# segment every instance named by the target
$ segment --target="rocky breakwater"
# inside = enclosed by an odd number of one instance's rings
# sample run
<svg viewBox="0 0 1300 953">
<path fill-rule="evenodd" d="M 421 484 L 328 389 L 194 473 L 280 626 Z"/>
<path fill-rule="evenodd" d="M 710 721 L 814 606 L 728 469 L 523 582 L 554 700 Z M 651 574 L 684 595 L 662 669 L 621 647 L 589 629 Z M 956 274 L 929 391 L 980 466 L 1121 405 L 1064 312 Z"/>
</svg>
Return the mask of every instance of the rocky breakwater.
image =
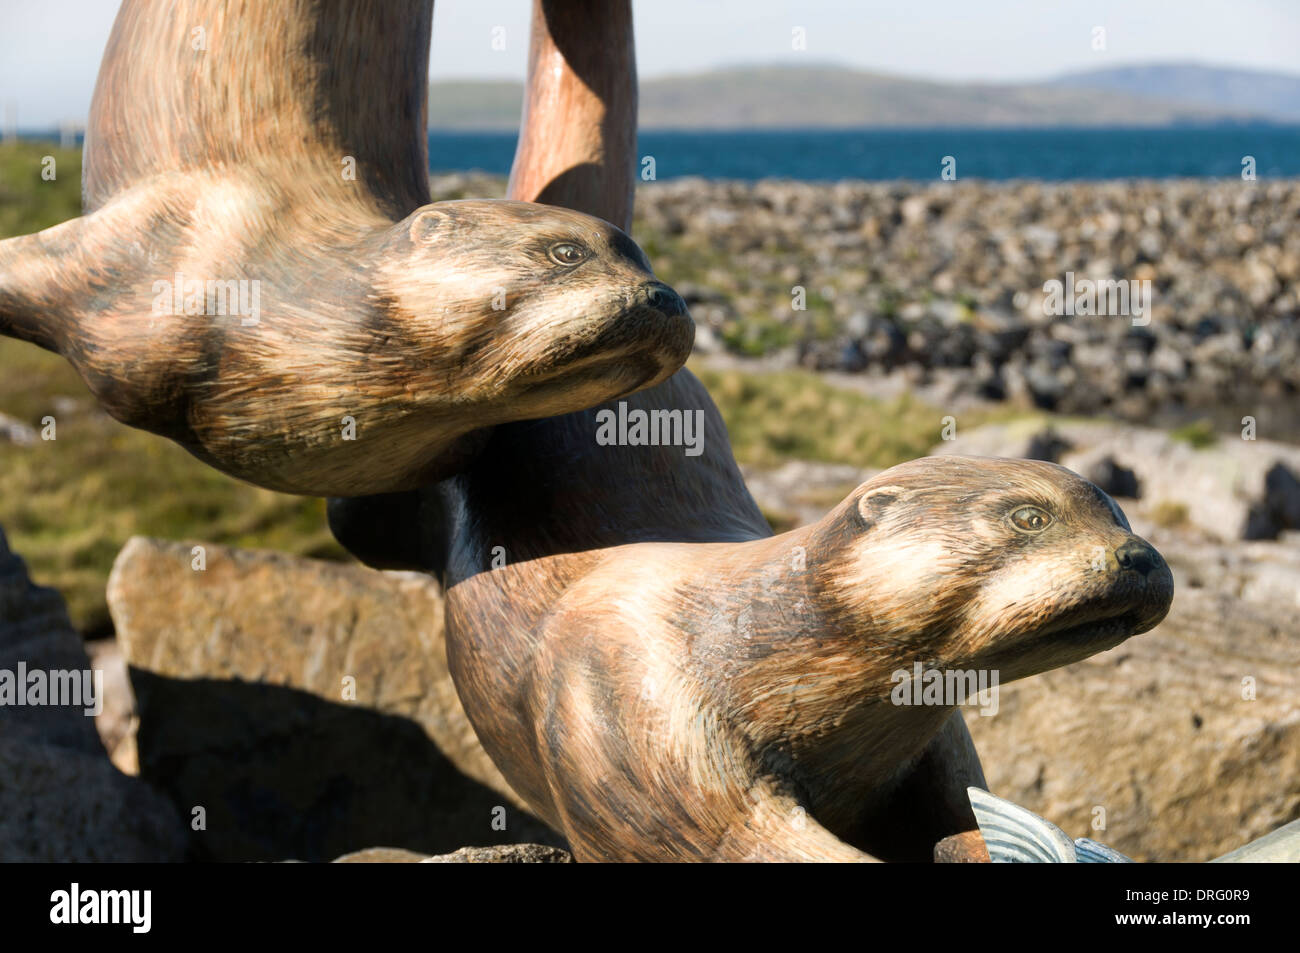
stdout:
<svg viewBox="0 0 1300 953">
<path fill-rule="evenodd" d="M 1051 184 L 956 182 L 921 184 L 845 182 L 828 184 L 770 181 L 747 184 L 684 179 L 642 186 L 634 234 L 646 247 L 659 275 L 683 293 L 698 324 L 698 351 L 877 377 L 896 375 L 940 400 L 1004 400 L 1073 414 L 1105 411 L 1136 421 L 1177 422 L 1202 413 L 1227 429 L 1248 413 L 1288 440 L 1300 436 L 1294 413 L 1300 378 L 1300 183 L 1190 180 Z"/>
</svg>

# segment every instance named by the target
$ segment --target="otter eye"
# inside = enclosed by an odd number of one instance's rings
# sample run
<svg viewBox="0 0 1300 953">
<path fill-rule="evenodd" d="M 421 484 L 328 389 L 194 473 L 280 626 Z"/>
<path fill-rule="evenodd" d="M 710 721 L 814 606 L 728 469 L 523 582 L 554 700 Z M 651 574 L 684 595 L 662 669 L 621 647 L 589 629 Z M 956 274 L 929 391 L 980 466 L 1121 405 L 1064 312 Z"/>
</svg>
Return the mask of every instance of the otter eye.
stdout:
<svg viewBox="0 0 1300 953">
<path fill-rule="evenodd" d="M 1052 521 L 1052 517 L 1045 511 L 1035 506 L 1026 505 L 1018 508 L 1011 513 L 1009 518 L 1014 528 L 1024 533 L 1037 533 L 1045 529 Z"/>
<path fill-rule="evenodd" d="M 570 242 L 561 242 L 551 246 L 549 250 L 549 257 L 558 264 L 568 266 L 576 265 L 585 260 L 588 255 L 587 250 L 581 245 Z"/>
</svg>

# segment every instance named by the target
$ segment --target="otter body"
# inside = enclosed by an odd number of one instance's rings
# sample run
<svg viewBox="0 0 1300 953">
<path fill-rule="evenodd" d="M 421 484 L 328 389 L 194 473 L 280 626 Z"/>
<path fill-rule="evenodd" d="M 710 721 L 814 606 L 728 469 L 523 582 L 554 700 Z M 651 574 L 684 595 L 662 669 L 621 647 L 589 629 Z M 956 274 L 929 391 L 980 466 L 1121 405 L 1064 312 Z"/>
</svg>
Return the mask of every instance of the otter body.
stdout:
<svg viewBox="0 0 1300 953">
<path fill-rule="evenodd" d="M 694 331 L 682 299 L 655 278 L 637 246 L 613 225 L 579 212 L 515 202 L 429 202 L 425 111 L 430 1 L 331 0 L 244 7 L 225 0 L 191 0 L 172 5 L 126 0 L 107 47 L 87 129 L 83 185 L 87 215 L 38 234 L 0 242 L 0 331 L 65 355 L 109 412 L 126 423 L 170 437 L 219 470 L 272 489 L 314 495 L 353 495 L 406 490 L 457 471 L 483 443 L 482 427 L 572 411 L 659 382 L 678 368 L 689 352 Z"/>
<path fill-rule="evenodd" d="M 67 357 L 108 412 L 127 424 L 168 436 L 220 470 L 262 486 L 291 493 L 348 495 L 409 489 L 456 471 L 482 442 L 476 431 L 506 421 L 551 414 L 635 390 L 671 373 L 688 353 L 694 329 L 681 298 L 656 279 L 636 245 L 614 226 L 580 213 L 516 202 L 464 201 L 427 204 L 398 222 L 314 222 L 296 206 L 266 207 L 259 192 L 178 177 L 180 182 L 154 182 L 129 191 L 92 215 L 17 241 L 33 255 L 0 275 L 0 313 L 31 315 L 29 338 Z"/>
<path fill-rule="evenodd" d="M 918 859 L 905 841 L 929 845 L 959 824 L 961 805 L 953 803 L 912 818 L 917 830 L 896 831 L 912 775 L 922 769 L 972 781 L 980 774 L 954 704 L 901 706 L 890 701 L 900 672 L 924 669 L 996 671 L 1003 682 L 1077 661 L 1157 624 L 1173 595 L 1170 572 L 1152 548 L 1133 535 L 1117 506 L 1096 488 L 1063 468 L 1037 462 L 946 457 L 916 460 L 865 483 L 819 523 L 780 536 L 740 543 L 643 543 L 521 561 L 494 569 L 475 554 L 491 552 L 483 521 L 459 526 L 448 574 L 449 663 L 467 712 L 488 752 L 529 805 L 566 835 L 580 860 Z"/>
</svg>

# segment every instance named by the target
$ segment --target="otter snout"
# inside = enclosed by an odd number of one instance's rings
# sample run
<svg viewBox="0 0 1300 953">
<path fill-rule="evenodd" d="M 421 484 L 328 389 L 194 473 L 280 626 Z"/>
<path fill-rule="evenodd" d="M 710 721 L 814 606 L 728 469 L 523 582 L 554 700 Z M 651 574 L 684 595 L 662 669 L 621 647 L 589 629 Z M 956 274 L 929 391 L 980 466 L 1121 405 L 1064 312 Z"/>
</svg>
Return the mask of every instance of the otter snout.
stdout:
<svg viewBox="0 0 1300 953">
<path fill-rule="evenodd" d="M 1166 562 L 1157 550 L 1146 541 L 1136 536 L 1130 536 L 1114 548 L 1114 556 L 1119 574 L 1116 580 L 1129 579 L 1129 590 L 1136 598 L 1136 613 L 1133 618 L 1137 625 L 1134 633 L 1148 630 L 1157 624 L 1165 617 L 1172 602 L 1173 592 L 1173 575 Z"/>
<path fill-rule="evenodd" d="M 1146 575 L 1164 566 L 1164 562 L 1159 553 L 1149 544 L 1138 538 L 1132 538 L 1115 549 L 1115 556 L 1120 569 L 1134 571 L 1141 575 Z"/>
<path fill-rule="evenodd" d="M 649 308 L 657 311 L 667 317 L 680 317 L 688 315 L 688 309 L 686 303 L 678 293 L 667 285 L 659 281 L 652 281 L 643 285 L 640 290 L 640 303 Z"/>
</svg>

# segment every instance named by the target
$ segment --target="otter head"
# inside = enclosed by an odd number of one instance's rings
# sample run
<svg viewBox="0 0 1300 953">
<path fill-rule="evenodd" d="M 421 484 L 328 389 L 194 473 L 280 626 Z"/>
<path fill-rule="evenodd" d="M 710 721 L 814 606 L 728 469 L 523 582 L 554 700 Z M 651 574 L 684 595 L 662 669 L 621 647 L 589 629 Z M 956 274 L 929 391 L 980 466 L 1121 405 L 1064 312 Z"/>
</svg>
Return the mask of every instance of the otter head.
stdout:
<svg viewBox="0 0 1300 953">
<path fill-rule="evenodd" d="M 523 202 L 486 200 L 441 202 L 419 209 L 389 230 L 376 288 L 381 299 L 382 333 L 394 333 L 412 365 L 426 373 L 461 412 L 472 408 L 474 427 L 576 411 L 660 382 L 682 366 L 692 347 L 694 326 L 681 296 L 655 278 L 643 251 L 621 230 L 600 219 L 567 209 Z"/>
<path fill-rule="evenodd" d="M 1159 553 L 1132 531 L 1118 504 L 1094 485 L 1062 467 L 1038 461 L 946 456 L 919 459 L 891 468 L 857 489 L 828 519 L 826 549 L 835 553 L 827 567 L 841 611 L 901 664 L 921 663 L 948 668 L 997 670 L 1003 682 L 1077 661 L 1154 627 L 1166 615 L 1172 599 L 1172 574 Z M 855 610 L 855 593 L 870 611 Z"/>
</svg>

